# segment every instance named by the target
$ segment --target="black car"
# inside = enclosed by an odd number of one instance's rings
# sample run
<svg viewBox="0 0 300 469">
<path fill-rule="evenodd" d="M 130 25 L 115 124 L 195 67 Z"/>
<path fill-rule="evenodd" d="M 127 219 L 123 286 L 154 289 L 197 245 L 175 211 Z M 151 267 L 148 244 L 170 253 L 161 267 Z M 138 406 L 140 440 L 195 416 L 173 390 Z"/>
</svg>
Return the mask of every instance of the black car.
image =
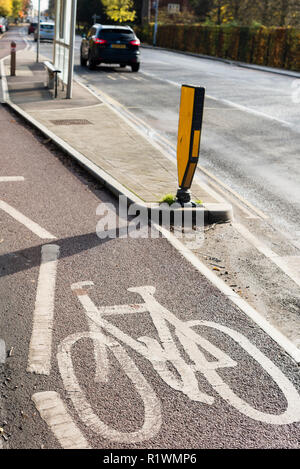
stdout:
<svg viewBox="0 0 300 469">
<path fill-rule="evenodd" d="M 119 64 L 122 68 L 129 64 L 133 72 L 137 72 L 140 66 L 139 51 L 140 42 L 131 27 L 125 26 L 116 26 L 96 24 L 89 30 L 87 36 L 83 36 L 80 53 L 81 65 L 84 66 L 88 65 L 90 69 L 95 69 L 100 63 L 111 64 Z"/>
</svg>

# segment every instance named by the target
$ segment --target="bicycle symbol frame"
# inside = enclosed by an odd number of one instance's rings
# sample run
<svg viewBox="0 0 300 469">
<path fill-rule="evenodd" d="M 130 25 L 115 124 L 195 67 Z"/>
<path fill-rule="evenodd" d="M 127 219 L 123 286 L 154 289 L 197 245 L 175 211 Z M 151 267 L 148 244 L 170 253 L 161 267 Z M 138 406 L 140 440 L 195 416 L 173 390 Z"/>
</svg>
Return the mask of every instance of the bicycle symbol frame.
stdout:
<svg viewBox="0 0 300 469">
<path fill-rule="evenodd" d="M 66 390 L 80 418 L 85 425 L 103 438 L 122 443 L 134 443 L 153 438 L 159 433 L 162 423 L 161 402 L 150 383 L 146 379 L 126 350 L 124 344 L 149 361 L 162 380 L 173 389 L 181 392 L 194 401 L 209 405 L 214 404 L 214 397 L 200 391 L 196 373 L 202 373 L 215 391 L 228 403 L 240 412 L 250 418 L 261 422 L 278 425 L 294 423 L 300 420 L 300 397 L 294 386 L 275 364 L 251 343 L 245 336 L 234 330 L 214 322 L 197 320 L 183 322 L 159 303 L 154 297 L 155 287 L 145 286 L 127 289 L 130 293 L 138 293 L 143 299 L 143 303 L 97 308 L 88 294 L 88 289 L 94 286 L 93 281 L 75 283 L 71 287 L 84 309 L 90 331 L 75 333 L 65 338 L 59 346 L 57 356 L 60 373 Z M 121 432 L 105 424 L 93 410 L 80 386 L 75 373 L 72 360 L 72 347 L 81 339 L 92 338 L 96 365 L 95 382 L 109 382 L 110 368 L 108 350 L 112 353 L 140 396 L 144 407 L 144 422 L 141 428 L 133 432 Z M 196 325 L 215 329 L 230 337 L 264 369 L 277 385 L 287 400 L 286 410 L 279 415 L 266 413 L 256 409 L 237 395 L 216 371 L 220 368 L 236 367 L 237 363 L 223 351 L 193 330 Z M 156 329 L 160 342 L 152 337 L 143 336 L 136 340 L 104 318 L 111 315 L 124 315 L 133 314 L 149 313 Z M 175 335 L 192 363 L 187 363 L 182 356 L 173 338 L 168 324 L 173 326 Z M 208 361 L 201 349 L 215 357 L 216 361 Z M 176 373 L 171 371 L 169 364 L 175 369 Z"/>
</svg>

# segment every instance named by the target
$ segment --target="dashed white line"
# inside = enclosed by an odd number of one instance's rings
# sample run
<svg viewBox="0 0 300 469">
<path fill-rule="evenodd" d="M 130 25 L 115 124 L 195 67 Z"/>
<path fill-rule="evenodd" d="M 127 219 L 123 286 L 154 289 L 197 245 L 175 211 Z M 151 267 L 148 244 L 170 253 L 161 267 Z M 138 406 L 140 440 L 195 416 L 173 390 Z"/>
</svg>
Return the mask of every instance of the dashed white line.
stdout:
<svg viewBox="0 0 300 469">
<path fill-rule="evenodd" d="M 41 416 L 50 428 L 59 442 L 63 449 L 90 449 L 90 446 L 72 419 L 58 393 L 51 391 L 35 393 L 32 398 Z"/>
<path fill-rule="evenodd" d="M 4 176 L 0 177 L 0 182 L 13 182 L 24 181 L 25 179 L 24 177 L 18 176 Z"/>
<path fill-rule="evenodd" d="M 22 224 L 40 238 L 43 239 L 57 239 L 53 235 L 44 229 L 36 223 L 28 218 L 16 209 L 5 202 L 1 200 L 0 201 L 0 209 L 1 209 L 17 221 Z"/>
<path fill-rule="evenodd" d="M 55 245 L 44 245 L 42 248 L 42 256 L 38 282 L 35 307 L 33 322 L 33 329 L 30 343 L 28 364 L 27 371 L 34 373 L 48 375 L 50 374 L 51 364 L 52 336 L 54 312 L 54 307 L 55 289 L 57 266 L 59 253 L 59 246 Z"/>
<path fill-rule="evenodd" d="M 4 364 L 6 360 L 6 350 L 5 343 L 3 339 L 0 339 L 0 364 Z"/>
<path fill-rule="evenodd" d="M 107 75 L 107 79 L 108 78 L 112 80 L 116 81 L 116 78 L 112 77 L 111 75 Z"/>
</svg>

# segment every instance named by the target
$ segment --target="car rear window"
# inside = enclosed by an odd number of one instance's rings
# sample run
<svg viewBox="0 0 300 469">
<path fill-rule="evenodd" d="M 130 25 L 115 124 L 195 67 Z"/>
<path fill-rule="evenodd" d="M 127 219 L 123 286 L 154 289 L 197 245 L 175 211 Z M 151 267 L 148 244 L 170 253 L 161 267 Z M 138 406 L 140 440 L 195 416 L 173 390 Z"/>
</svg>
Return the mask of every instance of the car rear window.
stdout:
<svg viewBox="0 0 300 469">
<path fill-rule="evenodd" d="M 108 29 L 101 29 L 98 34 L 98 38 L 100 38 L 108 40 L 122 40 L 130 39 L 135 37 L 135 35 L 132 30 L 123 29 L 119 29 L 115 28 L 111 29 L 107 28 Z"/>
<path fill-rule="evenodd" d="M 40 25 L 41 29 L 49 30 L 53 30 L 54 29 L 54 25 L 41 25 L 41 27 Z"/>
</svg>

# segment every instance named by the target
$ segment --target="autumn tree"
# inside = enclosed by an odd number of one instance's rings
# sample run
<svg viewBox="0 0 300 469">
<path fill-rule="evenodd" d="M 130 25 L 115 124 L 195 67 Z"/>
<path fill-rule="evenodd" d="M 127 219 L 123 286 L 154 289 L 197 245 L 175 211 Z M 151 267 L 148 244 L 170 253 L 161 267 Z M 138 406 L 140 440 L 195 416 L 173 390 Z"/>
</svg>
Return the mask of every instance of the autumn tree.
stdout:
<svg viewBox="0 0 300 469">
<path fill-rule="evenodd" d="M 0 0 L 0 16 L 5 16 L 5 17 L 10 15 L 12 11 L 12 0 Z"/>
<path fill-rule="evenodd" d="M 109 18 L 115 22 L 120 23 L 127 22 L 133 22 L 136 16 L 136 12 L 133 9 L 133 0 L 101 0 L 104 7 L 105 12 L 108 18 Z"/>
<path fill-rule="evenodd" d="M 19 17 L 19 13 L 22 11 L 23 1 L 21 0 L 12 0 L 12 13 L 13 17 L 17 18 Z"/>
</svg>

